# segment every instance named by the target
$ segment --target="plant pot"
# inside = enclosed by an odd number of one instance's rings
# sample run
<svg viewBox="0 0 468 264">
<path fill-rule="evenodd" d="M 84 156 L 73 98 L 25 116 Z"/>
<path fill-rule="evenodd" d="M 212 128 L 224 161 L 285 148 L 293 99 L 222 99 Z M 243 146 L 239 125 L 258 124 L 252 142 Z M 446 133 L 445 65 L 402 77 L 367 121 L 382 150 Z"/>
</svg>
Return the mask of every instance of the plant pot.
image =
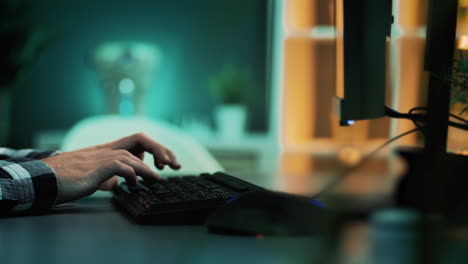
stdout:
<svg viewBox="0 0 468 264">
<path fill-rule="evenodd" d="M 446 153 L 438 157 L 434 157 L 425 152 L 422 148 L 400 147 L 396 151 L 407 163 L 408 169 L 396 185 L 395 196 L 396 205 L 403 207 L 432 212 L 439 213 L 446 216 L 446 220 L 453 224 L 468 223 L 468 194 L 465 187 L 468 186 L 468 178 L 466 174 L 468 170 L 468 156 L 461 155 L 450 153 Z M 433 173 L 440 179 L 435 185 L 428 185 L 429 172 Z"/>
<path fill-rule="evenodd" d="M 7 145 L 9 141 L 11 121 L 11 106 L 12 94 L 11 90 L 7 89 L 1 89 L 0 87 L 0 147 L 3 147 Z"/>
<path fill-rule="evenodd" d="M 218 132 L 220 137 L 224 139 L 238 139 L 243 137 L 245 130 L 247 115 L 247 108 L 243 105 L 222 105 L 217 107 L 215 111 L 215 120 Z"/>
</svg>

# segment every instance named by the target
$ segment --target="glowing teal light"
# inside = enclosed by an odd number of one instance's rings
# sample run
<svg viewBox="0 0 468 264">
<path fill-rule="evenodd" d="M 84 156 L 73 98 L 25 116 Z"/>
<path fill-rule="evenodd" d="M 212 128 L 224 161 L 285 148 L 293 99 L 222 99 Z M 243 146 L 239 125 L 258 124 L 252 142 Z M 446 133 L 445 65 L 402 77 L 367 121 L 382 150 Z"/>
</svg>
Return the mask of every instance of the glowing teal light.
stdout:
<svg viewBox="0 0 468 264">
<path fill-rule="evenodd" d="M 123 78 L 125 79 L 120 80 L 119 85 L 118 85 L 120 93 L 123 94 L 128 95 L 133 94 L 133 93 L 135 89 L 135 85 L 134 81 L 128 78 Z"/>
</svg>

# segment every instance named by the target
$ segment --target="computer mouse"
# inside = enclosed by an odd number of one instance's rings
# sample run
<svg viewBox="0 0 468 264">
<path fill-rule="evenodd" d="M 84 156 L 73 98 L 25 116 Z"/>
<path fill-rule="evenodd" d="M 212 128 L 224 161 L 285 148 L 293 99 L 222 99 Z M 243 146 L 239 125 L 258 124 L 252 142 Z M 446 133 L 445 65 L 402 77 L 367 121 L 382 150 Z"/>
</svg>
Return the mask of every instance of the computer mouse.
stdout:
<svg viewBox="0 0 468 264">
<path fill-rule="evenodd" d="M 219 208 L 207 218 L 205 224 L 209 231 L 213 233 L 235 235 L 291 236 L 296 235 L 313 235 L 322 233 L 332 221 L 335 214 L 318 201 L 307 197 L 280 192 L 268 191 L 256 191 L 226 200 L 226 204 Z"/>
</svg>

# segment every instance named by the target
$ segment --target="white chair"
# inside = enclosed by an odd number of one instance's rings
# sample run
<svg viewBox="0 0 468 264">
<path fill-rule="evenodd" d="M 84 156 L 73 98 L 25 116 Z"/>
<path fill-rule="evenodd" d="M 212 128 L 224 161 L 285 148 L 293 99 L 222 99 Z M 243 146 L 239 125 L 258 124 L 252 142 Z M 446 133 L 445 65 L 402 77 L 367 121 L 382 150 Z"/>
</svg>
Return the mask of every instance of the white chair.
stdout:
<svg viewBox="0 0 468 264">
<path fill-rule="evenodd" d="M 61 150 L 66 151 L 76 150 L 86 147 L 104 143 L 118 139 L 139 132 L 143 132 L 173 151 L 182 167 L 179 171 L 174 171 L 167 167 L 162 171 L 157 171 L 161 176 L 173 175 L 196 174 L 204 172 L 210 172 L 223 171 L 222 167 L 219 163 L 201 144 L 188 134 L 182 131 L 176 127 L 163 121 L 140 117 L 124 117 L 113 115 L 104 115 L 87 118 L 77 123 L 65 136 Z M 151 155 L 145 155 L 144 162 L 149 166 L 156 171 Z"/>
</svg>

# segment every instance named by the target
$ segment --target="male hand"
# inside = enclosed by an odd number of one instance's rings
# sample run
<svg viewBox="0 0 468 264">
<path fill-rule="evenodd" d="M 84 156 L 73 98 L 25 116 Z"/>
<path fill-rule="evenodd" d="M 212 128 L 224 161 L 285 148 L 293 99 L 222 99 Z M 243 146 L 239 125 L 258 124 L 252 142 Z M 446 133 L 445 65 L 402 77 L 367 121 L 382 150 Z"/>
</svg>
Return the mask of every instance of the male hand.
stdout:
<svg viewBox="0 0 468 264">
<path fill-rule="evenodd" d="M 149 180 L 154 179 L 158 179 L 159 175 L 150 169 L 143 161 L 144 153 L 148 152 L 152 154 L 154 158 L 155 166 L 159 169 L 163 169 L 166 164 L 173 169 L 179 169 L 180 165 L 171 151 L 159 143 L 142 133 L 138 133 L 112 142 L 75 151 L 63 153 L 42 160 L 55 170 L 59 189 L 57 203 L 58 204 L 78 199 L 89 195 L 93 193 L 98 189 L 109 190 L 118 184 L 115 175 L 124 177 L 128 184 L 136 184 L 137 180 L 137 175 Z"/>
</svg>

